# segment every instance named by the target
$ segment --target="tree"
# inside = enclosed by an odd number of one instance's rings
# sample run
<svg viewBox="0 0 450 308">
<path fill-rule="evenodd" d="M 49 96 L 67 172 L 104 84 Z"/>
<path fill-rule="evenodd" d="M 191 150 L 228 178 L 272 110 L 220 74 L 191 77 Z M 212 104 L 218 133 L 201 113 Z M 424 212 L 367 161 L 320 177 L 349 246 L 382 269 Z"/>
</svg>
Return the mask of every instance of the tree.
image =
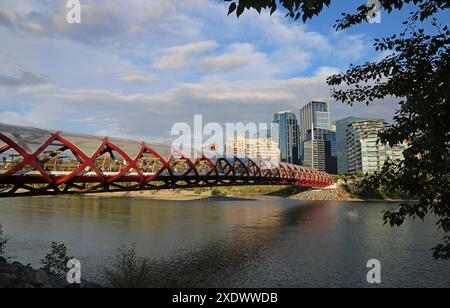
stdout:
<svg viewBox="0 0 450 308">
<path fill-rule="evenodd" d="M 137 255 L 136 248 L 136 244 L 133 244 L 129 247 L 124 247 L 120 248 L 115 256 L 115 260 L 110 269 L 105 268 L 105 279 L 108 285 L 113 288 L 143 288 L 151 286 L 152 276 L 152 270 L 149 261 Z"/>
<path fill-rule="evenodd" d="M 64 277 L 67 272 L 67 263 L 74 257 L 69 256 L 67 251 L 67 247 L 63 244 L 59 244 L 56 242 L 52 242 L 50 252 L 40 261 L 44 265 L 44 269 L 60 277 Z"/>
<path fill-rule="evenodd" d="M 407 141 L 410 147 L 404 152 L 405 160 L 401 162 L 388 161 L 380 172 L 371 177 L 370 185 L 374 188 L 382 186 L 396 190 L 402 190 L 418 201 L 400 204 L 398 208 L 384 213 L 384 222 L 394 226 L 401 226 L 406 218 L 417 218 L 423 219 L 432 212 L 438 217 L 437 224 L 447 235 L 450 231 L 450 32 L 448 26 L 439 24 L 435 17 L 436 13 L 450 8 L 450 0 L 380 0 L 381 7 L 389 13 L 395 10 L 402 10 L 406 4 L 413 4 L 415 9 L 404 23 L 405 31 L 374 42 L 374 48 L 379 51 L 384 51 L 390 54 L 378 62 L 369 62 L 359 66 L 352 65 L 345 73 L 329 77 L 327 81 L 332 88 L 332 97 L 341 102 L 351 105 L 358 103 L 372 104 L 376 101 L 389 97 L 399 98 L 399 109 L 394 118 L 392 127 L 380 135 L 380 142 L 392 145 Z M 286 16 L 295 20 L 302 18 L 304 22 L 321 13 L 324 8 L 330 6 L 332 0 L 242 0 L 238 1 L 224 0 L 230 3 L 229 14 L 235 12 L 238 17 L 247 9 L 263 10 L 268 8 L 272 14 L 279 7 L 288 12 Z M 341 30 L 365 22 L 367 15 L 373 8 L 366 5 L 357 7 L 355 13 L 342 13 L 343 18 L 337 21 L 335 28 Z M 450 259 L 450 236 L 445 236 L 442 243 L 435 247 L 433 255 L 436 259 Z M 418 27 L 419 21 L 430 23 L 434 29 L 430 33 Z"/>
</svg>

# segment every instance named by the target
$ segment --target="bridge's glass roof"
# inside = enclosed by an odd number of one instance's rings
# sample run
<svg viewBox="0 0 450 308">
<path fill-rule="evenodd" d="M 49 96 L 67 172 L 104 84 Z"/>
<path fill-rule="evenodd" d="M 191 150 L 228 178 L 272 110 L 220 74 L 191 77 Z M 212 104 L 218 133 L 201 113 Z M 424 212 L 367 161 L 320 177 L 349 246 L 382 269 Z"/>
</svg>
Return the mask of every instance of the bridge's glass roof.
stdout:
<svg viewBox="0 0 450 308">
<path fill-rule="evenodd" d="M 24 149 L 28 154 L 32 154 L 40 148 L 51 136 L 51 134 L 45 131 L 38 129 L 13 126 L 8 125 L 0 124 L 0 133 L 6 137 L 10 139 Z"/>
<path fill-rule="evenodd" d="M 268 185 L 290 185 L 320 187 L 331 185 L 334 181 L 328 174 L 277 161 L 264 161 L 256 158 L 225 156 L 213 151 L 182 150 L 158 143 L 138 142 L 126 139 L 94 136 L 0 124 L 0 185 L 0 197 L 6 186 L 6 194 L 14 194 L 18 191 L 25 190 L 32 194 L 51 193 L 58 193 L 70 191 L 80 192 L 109 190 L 111 186 L 118 190 L 142 189 L 192 187 L 257 184 Z"/>
<path fill-rule="evenodd" d="M 23 149 L 29 154 L 33 154 L 51 138 L 53 134 L 56 134 L 70 143 L 76 148 L 83 152 L 86 156 L 91 157 L 99 150 L 106 137 L 79 134 L 63 132 L 58 132 L 51 130 L 44 130 L 33 128 L 24 127 L 0 124 L 0 133 L 11 140 Z M 130 140 L 117 138 L 108 138 L 109 142 L 115 145 L 127 154 L 132 159 L 136 159 L 142 148 L 142 143 Z M 169 146 L 157 143 L 145 142 L 145 145 L 155 151 L 163 157 L 167 159 L 171 156 L 171 147 Z M 0 148 L 5 145 L 5 142 L 0 140 Z"/>
<path fill-rule="evenodd" d="M 59 135 L 74 145 L 89 157 L 92 157 L 102 144 L 103 140 L 101 137 L 83 135 L 63 132 Z"/>
</svg>

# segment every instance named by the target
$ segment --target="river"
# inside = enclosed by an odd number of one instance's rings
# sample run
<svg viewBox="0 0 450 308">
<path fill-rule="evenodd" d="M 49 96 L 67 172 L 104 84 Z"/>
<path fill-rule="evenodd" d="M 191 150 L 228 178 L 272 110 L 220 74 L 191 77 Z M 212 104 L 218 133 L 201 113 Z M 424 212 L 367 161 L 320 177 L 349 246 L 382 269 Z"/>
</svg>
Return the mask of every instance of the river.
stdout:
<svg viewBox="0 0 450 308">
<path fill-rule="evenodd" d="M 154 285 L 178 287 L 373 287 L 366 282 L 367 260 L 376 259 L 381 262 L 382 287 L 450 287 L 450 262 L 433 261 L 431 248 L 440 242 L 441 236 L 431 218 L 424 221 L 409 221 L 400 228 L 383 227 L 381 211 L 395 207 L 395 203 L 377 202 L 306 202 L 268 197 L 246 200 L 233 199 L 190 201 L 162 201 L 128 198 L 95 198 L 78 197 L 44 197 L 0 199 L 0 223 L 9 239 L 7 254 L 24 263 L 38 266 L 41 258 L 48 252 L 52 240 L 66 244 L 71 254 L 81 261 L 83 278 L 101 282 L 104 267 L 110 265 L 118 248 L 136 243 L 138 254 L 150 260 L 154 270 Z"/>
</svg>

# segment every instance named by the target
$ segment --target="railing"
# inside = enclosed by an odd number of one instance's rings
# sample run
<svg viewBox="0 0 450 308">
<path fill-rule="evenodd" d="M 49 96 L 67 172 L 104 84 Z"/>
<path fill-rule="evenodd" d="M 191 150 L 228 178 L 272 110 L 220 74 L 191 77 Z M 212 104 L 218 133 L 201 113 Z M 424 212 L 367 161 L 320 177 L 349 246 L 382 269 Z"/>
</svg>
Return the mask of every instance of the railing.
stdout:
<svg viewBox="0 0 450 308">
<path fill-rule="evenodd" d="M 178 150 L 166 146 L 141 143 L 125 140 L 74 135 L 28 128 L 0 125 L 0 196 L 32 195 L 66 193 L 83 193 L 122 190 L 162 189 L 188 187 L 204 187 L 238 185 L 289 185 L 315 187 L 325 187 L 334 183 L 332 177 L 325 173 L 290 164 L 255 159 L 232 157 L 221 157 L 214 153 L 196 152 L 196 157 L 189 157 Z"/>
</svg>

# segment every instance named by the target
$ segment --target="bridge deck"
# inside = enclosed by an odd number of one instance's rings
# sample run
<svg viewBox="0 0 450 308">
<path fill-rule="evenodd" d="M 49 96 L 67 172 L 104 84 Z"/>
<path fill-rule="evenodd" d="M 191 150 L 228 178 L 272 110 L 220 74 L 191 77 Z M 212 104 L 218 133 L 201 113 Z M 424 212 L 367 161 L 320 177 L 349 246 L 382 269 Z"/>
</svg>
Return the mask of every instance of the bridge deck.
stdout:
<svg viewBox="0 0 450 308">
<path fill-rule="evenodd" d="M 325 173 L 294 165 L 273 161 L 267 161 L 256 158 L 220 156 L 216 153 L 201 151 L 192 151 L 189 156 L 179 150 L 165 145 L 110 138 L 104 138 L 13 126 L 0 124 L 0 197 L 18 195 L 24 193 L 28 195 L 38 194 L 99 192 L 111 190 L 150 189 L 159 189 L 183 187 L 196 187 L 230 185 L 290 185 L 316 187 L 325 187 L 334 183 L 332 177 Z"/>
</svg>

